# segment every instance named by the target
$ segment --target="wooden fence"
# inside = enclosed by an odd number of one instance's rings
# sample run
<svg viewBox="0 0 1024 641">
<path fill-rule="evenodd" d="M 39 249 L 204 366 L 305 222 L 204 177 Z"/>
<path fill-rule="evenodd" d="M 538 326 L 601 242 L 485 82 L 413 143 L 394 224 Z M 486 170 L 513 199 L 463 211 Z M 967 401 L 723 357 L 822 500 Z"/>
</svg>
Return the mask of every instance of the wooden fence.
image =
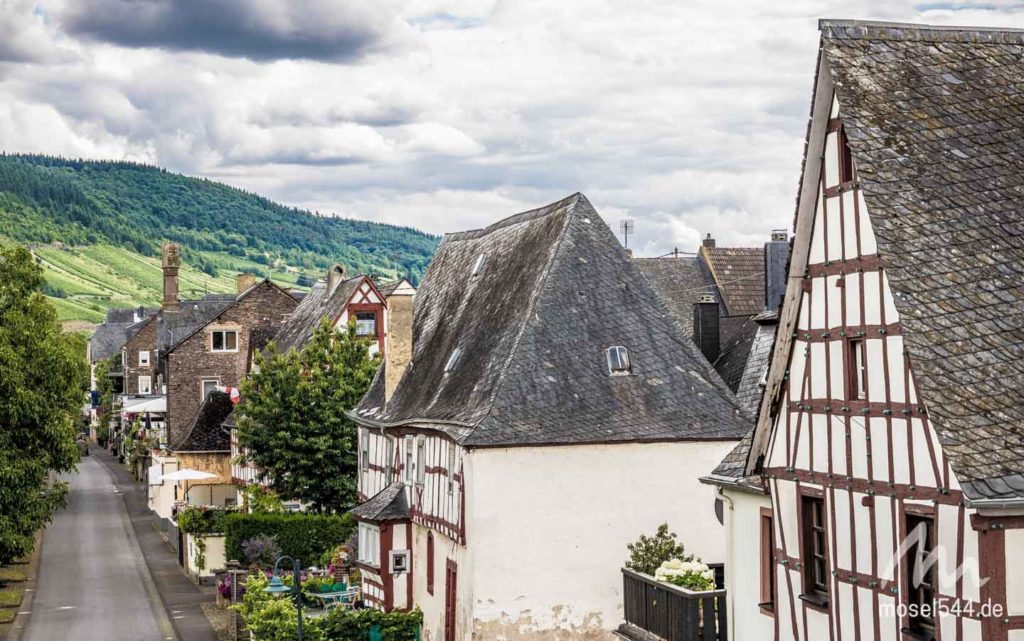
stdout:
<svg viewBox="0 0 1024 641">
<path fill-rule="evenodd" d="M 727 641 L 726 589 L 718 589 L 702 592 L 693 592 L 671 584 L 657 581 L 654 577 L 629 570 L 622 569 L 624 584 L 624 609 L 625 619 L 628 624 L 668 641 Z"/>
</svg>

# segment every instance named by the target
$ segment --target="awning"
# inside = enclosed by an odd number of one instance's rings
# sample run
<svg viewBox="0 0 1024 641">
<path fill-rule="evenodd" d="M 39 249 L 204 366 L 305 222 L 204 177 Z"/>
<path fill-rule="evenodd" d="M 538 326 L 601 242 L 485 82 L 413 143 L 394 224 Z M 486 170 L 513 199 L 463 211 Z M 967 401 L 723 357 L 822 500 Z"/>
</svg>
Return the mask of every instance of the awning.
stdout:
<svg viewBox="0 0 1024 641">
<path fill-rule="evenodd" d="M 130 398 L 128 397 L 124 398 L 121 410 L 122 414 L 138 414 L 147 412 L 156 413 L 166 413 L 166 396 L 154 396 L 152 397 Z"/>
</svg>

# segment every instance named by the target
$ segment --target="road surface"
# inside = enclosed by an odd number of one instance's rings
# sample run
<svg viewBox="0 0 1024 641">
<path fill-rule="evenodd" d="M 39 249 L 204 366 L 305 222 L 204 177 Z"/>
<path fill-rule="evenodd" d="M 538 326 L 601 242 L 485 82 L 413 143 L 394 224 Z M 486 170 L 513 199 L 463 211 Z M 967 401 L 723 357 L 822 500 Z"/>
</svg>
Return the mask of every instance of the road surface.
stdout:
<svg viewBox="0 0 1024 641">
<path fill-rule="evenodd" d="M 24 641 L 161 641 L 175 638 L 136 540 L 122 500 L 104 466 L 93 457 L 83 457 L 78 473 L 62 477 L 71 485 L 68 508 L 57 512 L 46 530 L 41 554 L 38 587 L 33 599 Z"/>
</svg>

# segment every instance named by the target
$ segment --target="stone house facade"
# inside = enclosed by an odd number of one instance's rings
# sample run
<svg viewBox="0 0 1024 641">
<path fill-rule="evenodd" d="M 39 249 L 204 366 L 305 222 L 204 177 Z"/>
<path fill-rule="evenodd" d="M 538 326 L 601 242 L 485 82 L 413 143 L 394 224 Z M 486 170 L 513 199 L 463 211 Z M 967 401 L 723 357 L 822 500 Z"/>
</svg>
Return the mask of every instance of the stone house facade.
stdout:
<svg viewBox="0 0 1024 641">
<path fill-rule="evenodd" d="M 137 395 L 160 394 L 160 383 L 158 379 L 157 320 L 155 314 L 144 319 L 127 330 L 129 336 L 122 349 L 122 365 L 125 379 L 124 393 L 128 395 Z"/>
</svg>

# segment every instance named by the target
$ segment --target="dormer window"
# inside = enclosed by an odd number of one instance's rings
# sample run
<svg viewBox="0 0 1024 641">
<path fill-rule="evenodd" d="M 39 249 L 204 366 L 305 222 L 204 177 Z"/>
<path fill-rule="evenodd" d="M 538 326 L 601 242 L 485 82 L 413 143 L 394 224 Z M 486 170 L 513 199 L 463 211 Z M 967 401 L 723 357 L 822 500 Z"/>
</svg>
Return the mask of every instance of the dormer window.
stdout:
<svg viewBox="0 0 1024 641">
<path fill-rule="evenodd" d="M 610 375 L 629 375 L 631 367 L 627 349 L 622 346 L 613 346 L 606 350 L 607 361 Z"/>
<path fill-rule="evenodd" d="M 461 348 L 456 347 L 452 352 L 444 368 L 444 373 L 450 372 L 456 365 L 458 360 L 461 353 Z"/>
<path fill-rule="evenodd" d="M 483 264 L 484 260 L 484 254 L 479 255 L 472 268 L 471 277 L 475 277 L 479 274 L 482 269 Z"/>
</svg>

